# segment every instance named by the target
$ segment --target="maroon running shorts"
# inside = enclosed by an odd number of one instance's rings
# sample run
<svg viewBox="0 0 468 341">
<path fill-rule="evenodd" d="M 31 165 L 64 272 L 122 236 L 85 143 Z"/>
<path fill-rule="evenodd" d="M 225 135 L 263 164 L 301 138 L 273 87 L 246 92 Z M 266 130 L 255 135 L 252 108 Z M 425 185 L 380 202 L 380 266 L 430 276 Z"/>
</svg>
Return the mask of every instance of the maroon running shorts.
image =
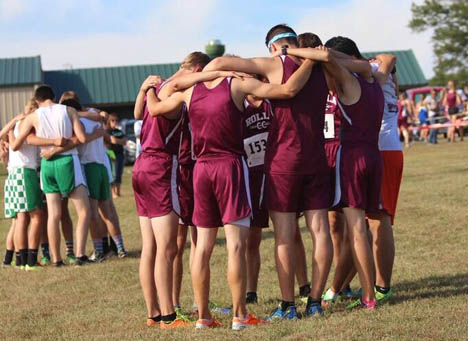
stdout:
<svg viewBox="0 0 468 341">
<path fill-rule="evenodd" d="M 266 177 L 265 192 L 267 207 L 270 210 L 281 212 L 297 212 L 309 210 L 323 209 L 327 209 L 331 206 L 332 200 L 332 193 L 330 183 L 330 176 L 328 167 L 323 167 L 314 174 L 289 174 L 267 173 Z"/>
<path fill-rule="evenodd" d="M 193 177 L 194 187 L 194 197 L 195 201 L 193 217 L 194 224 L 198 227 L 218 227 L 245 219 L 251 215 L 250 200 L 250 195 L 248 185 L 248 169 L 244 160 L 240 157 L 233 157 L 231 158 L 203 159 L 203 160 L 198 159 L 195 165 Z"/>
<path fill-rule="evenodd" d="M 173 155 L 157 154 L 152 154 L 143 152 L 138 158 L 135 163 L 132 176 L 132 182 L 137 209 L 138 216 L 151 218 L 163 216 L 168 214 L 172 211 L 179 215 L 180 209 L 177 186 L 178 164 L 177 157 Z"/>
<path fill-rule="evenodd" d="M 343 207 L 361 208 L 368 212 L 374 212 L 381 209 L 381 192 L 382 170 L 382 161 L 380 151 L 376 148 L 359 145 L 352 147 L 343 147 L 340 151 L 339 155 L 340 161 L 340 167 L 341 203 Z"/>
</svg>

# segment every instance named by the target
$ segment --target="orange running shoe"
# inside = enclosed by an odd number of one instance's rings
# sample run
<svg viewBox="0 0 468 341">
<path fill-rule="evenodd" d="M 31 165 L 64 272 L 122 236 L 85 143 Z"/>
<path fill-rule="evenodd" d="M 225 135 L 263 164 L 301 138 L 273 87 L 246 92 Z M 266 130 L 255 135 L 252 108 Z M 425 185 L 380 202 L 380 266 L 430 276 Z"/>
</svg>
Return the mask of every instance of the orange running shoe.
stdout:
<svg viewBox="0 0 468 341">
<path fill-rule="evenodd" d="M 162 330 L 173 329 L 183 327 L 187 327 L 191 325 L 191 323 L 178 318 L 175 319 L 175 320 L 168 324 L 162 321 L 161 320 L 160 327 Z"/>
<path fill-rule="evenodd" d="M 221 327 L 222 325 L 221 323 L 214 318 L 209 319 L 211 320 L 199 319 L 196 323 L 195 329 L 207 329 Z"/>
<path fill-rule="evenodd" d="M 148 318 L 147 321 L 147 326 L 160 326 L 160 322 L 157 322 L 150 318 Z"/>
<path fill-rule="evenodd" d="M 265 324 L 269 322 L 259 319 L 254 315 L 252 314 L 248 314 L 247 317 L 243 318 L 235 317 L 233 318 L 232 327 L 233 330 L 239 331 L 243 329 L 262 324 Z"/>
</svg>

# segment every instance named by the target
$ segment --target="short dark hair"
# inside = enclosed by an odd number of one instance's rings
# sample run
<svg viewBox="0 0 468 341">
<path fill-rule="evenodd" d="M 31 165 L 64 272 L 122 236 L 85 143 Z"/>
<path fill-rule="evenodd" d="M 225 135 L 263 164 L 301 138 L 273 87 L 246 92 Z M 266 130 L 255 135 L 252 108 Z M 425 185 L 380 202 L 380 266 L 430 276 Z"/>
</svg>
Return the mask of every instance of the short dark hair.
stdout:
<svg viewBox="0 0 468 341">
<path fill-rule="evenodd" d="M 62 101 L 61 104 L 72 107 L 73 108 L 78 111 L 82 111 L 82 107 L 80 103 L 77 100 L 69 98 Z"/>
<path fill-rule="evenodd" d="M 291 33 L 296 34 L 296 33 L 291 27 L 286 24 L 280 24 L 273 26 L 268 32 L 265 39 L 265 43 L 268 48 L 269 43 L 272 38 L 278 34 L 285 33 Z M 298 44 L 297 38 L 293 37 L 286 37 L 288 38 L 283 38 L 278 40 L 278 42 L 283 42 L 297 46 Z"/>
<path fill-rule="evenodd" d="M 337 36 L 332 38 L 326 42 L 325 46 L 327 47 L 346 54 L 350 56 L 353 56 L 359 59 L 364 59 L 359 50 L 355 42 L 349 38 L 340 36 Z"/>
<path fill-rule="evenodd" d="M 306 32 L 299 35 L 298 38 L 299 47 L 302 48 L 315 48 L 315 47 L 323 45 L 323 44 L 321 40 L 318 35 L 315 34 L 310 32 Z"/>
<path fill-rule="evenodd" d="M 44 84 L 37 87 L 34 93 L 34 100 L 35 100 L 39 102 L 43 102 L 47 100 L 53 100 L 55 99 L 55 95 L 52 89 L 49 85 Z"/>
</svg>

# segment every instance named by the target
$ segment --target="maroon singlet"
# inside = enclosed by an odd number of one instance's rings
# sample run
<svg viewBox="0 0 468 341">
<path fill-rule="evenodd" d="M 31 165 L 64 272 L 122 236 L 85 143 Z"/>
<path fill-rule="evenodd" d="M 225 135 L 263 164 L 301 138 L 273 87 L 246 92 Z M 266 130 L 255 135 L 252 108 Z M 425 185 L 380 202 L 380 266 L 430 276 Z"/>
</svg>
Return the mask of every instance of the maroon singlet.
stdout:
<svg viewBox="0 0 468 341">
<path fill-rule="evenodd" d="M 307 82 L 300 92 L 293 98 L 288 100 L 271 100 L 275 113 L 270 129 L 265 159 L 265 170 L 270 173 L 283 174 L 314 174 L 319 169 L 327 166 L 324 148 L 324 135 L 323 131 L 324 123 L 324 116 L 323 111 L 325 107 L 328 93 L 328 89 L 324 73 L 321 65 L 315 65 Z M 283 74 L 282 85 L 286 82 L 299 67 L 289 56 L 282 58 L 283 64 Z"/>
</svg>

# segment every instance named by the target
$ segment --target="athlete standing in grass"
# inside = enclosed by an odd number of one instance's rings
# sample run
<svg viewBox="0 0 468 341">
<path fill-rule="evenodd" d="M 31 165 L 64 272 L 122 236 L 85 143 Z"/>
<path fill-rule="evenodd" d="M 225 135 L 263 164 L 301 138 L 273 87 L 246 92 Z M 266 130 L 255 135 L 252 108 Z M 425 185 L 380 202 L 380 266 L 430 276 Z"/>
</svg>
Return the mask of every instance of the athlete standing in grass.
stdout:
<svg viewBox="0 0 468 341">
<path fill-rule="evenodd" d="M 60 254 L 60 235 L 59 228 L 61 216 L 61 204 L 62 196 L 70 197 L 75 207 L 78 216 L 76 229 L 77 243 L 77 265 L 83 265 L 87 263 L 88 259 L 85 253 L 90 214 L 89 209 L 89 202 L 84 178 L 79 161 L 76 148 L 59 154 L 50 160 L 41 159 L 41 182 L 43 191 L 46 195 L 48 211 L 48 233 L 53 263 L 58 266 L 64 265 Z M 85 142 L 86 136 L 75 109 L 54 103 L 55 96 L 51 88 L 45 84 L 35 90 L 35 99 L 40 107 L 26 118 L 22 124 L 13 148 L 14 149 L 21 145 L 33 129 L 35 129 L 37 137 L 51 139 L 70 139 L 74 133 L 81 144 Z"/>
<path fill-rule="evenodd" d="M 154 94 L 149 93 L 150 109 L 152 114 L 166 114 L 183 104 L 187 105 L 194 141 L 194 151 L 197 158 L 194 174 L 195 207 L 193 219 L 198 231 L 197 244 L 192 269 L 192 280 L 199 313 L 197 328 L 214 328 L 220 324 L 212 317 L 208 307 L 210 274 L 209 261 L 216 239 L 218 226 L 225 226 L 228 255 L 228 279 L 233 301 L 233 317 L 232 329 L 239 330 L 262 322 L 247 312 L 245 302 L 246 285 L 245 262 L 245 248 L 249 230 L 251 210 L 249 196 L 247 167 L 243 160 L 244 150 L 242 140 L 242 114 L 245 97 L 249 94 L 262 98 L 268 97 L 289 98 L 295 95 L 308 79 L 313 63 L 305 63 L 286 85 L 267 84 L 251 78 L 242 81 L 230 78 L 220 78 L 193 86 L 182 92 L 175 93 L 168 99 L 158 103 Z"/>
<path fill-rule="evenodd" d="M 324 110 L 328 92 L 326 79 L 321 65 L 316 65 L 303 89 L 294 99 L 272 101 L 274 112 L 274 118 L 271 124 L 265 158 L 266 183 L 265 188 L 266 201 L 274 227 L 275 237 L 275 254 L 282 299 L 280 306 L 272 313 L 271 319 L 298 319 L 294 296 L 295 251 L 296 225 L 297 212 L 304 211 L 307 225 L 311 233 L 314 246 L 312 285 L 306 309 L 306 316 L 321 315 L 321 297 L 330 269 L 332 258 L 332 249 L 327 212 L 332 200 L 329 182 L 329 171 L 323 145 Z M 298 68 L 302 61 L 298 58 L 286 56 L 280 58 L 258 58 L 248 59 L 223 57 L 215 59 L 207 66 L 206 70 L 233 70 L 262 75 L 268 79 L 271 84 L 284 84 Z M 282 51 L 288 47 L 298 47 L 297 36 L 293 29 L 286 25 L 275 25 L 267 34 L 265 42 L 271 54 Z M 327 54 L 316 50 L 317 60 L 326 62 Z"/>
</svg>

